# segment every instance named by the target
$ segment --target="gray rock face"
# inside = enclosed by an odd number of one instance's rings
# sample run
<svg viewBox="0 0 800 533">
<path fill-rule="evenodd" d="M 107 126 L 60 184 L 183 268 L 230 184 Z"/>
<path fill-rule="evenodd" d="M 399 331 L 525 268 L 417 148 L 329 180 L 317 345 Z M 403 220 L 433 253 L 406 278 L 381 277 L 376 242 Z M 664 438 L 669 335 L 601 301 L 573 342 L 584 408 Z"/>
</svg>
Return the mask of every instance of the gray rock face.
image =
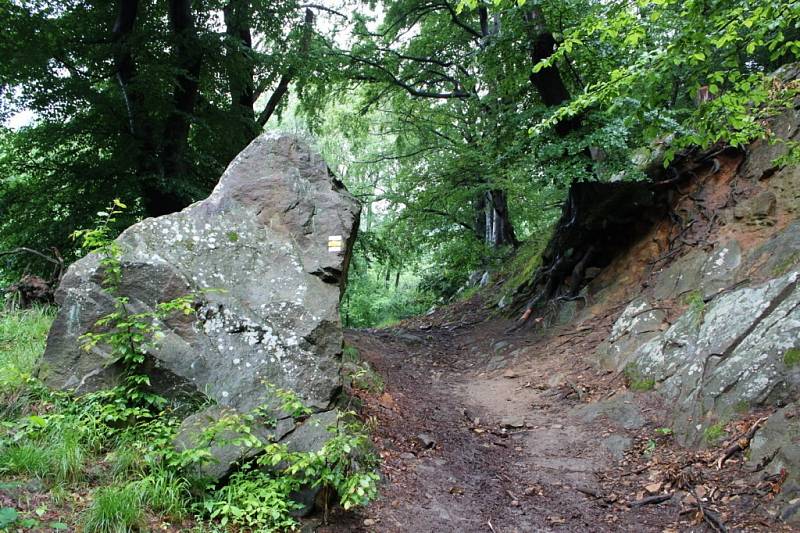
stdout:
<svg viewBox="0 0 800 533">
<path fill-rule="evenodd" d="M 606 400 L 579 406 L 574 409 L 573 413 L 588 422 L 594 421 L 599 418 L 606 418 L 611 422 L 625 429 L 638 429 L 644 426 L 646 421 L 635 401 L 633 393 L 627 392 L 625 393 L 616 395 Z"/>
<path fill-rule="evenodd" d="M 701 291 L 703 298 L 710 298 L 721 290 L 731 285 L 734 281 L 737 270 L 742 261 L 742 252 L 739 244 L 735 239 L 722 243 L 718 243 L 710 254 L 698 249 L 693 251 L 677 260 L 659 276 L 655 291 L 656 300 L 674 299 L 693 291 Z"/>
<path fill-rule="evenodd" d="M 291 136 L 263 135 L 255 140 L 230 164 L 210 197 L 174 214 L 140 222 L 127 229 L 117 240 L 122 250 L 122 294 L 129 297 L 131 311 L 152 310 L 156 304 L 192 292 L 200 302 L 196 315 L 168 320 L 150 352 L 149 370 L 160 393 L 172 395 L 180 391 L 203 393 L 222 407 L 247 412 L 263 404 L 278 405 L 263 383 L 295 392 L 306 404 L 317 409 L 327 409 L 340 386 L 339 371 L 342 340 L 338 306 L 360 214 L 357 202 L 331 174 L 323 159 L 302 142 Z M 113 385 L 120 371 L 104 346 L 87 353 L 80 348 L 78 337 L 92 328 L 96 320 L 112 310 L 114 301 L 101 289 L 102 274 L 96 255 L 91 254 L 69 267 L 56 296 L 61 308 L 51 330 L 39 375 L 48 386 L 85 392 Z"/>
<path fill-rule="evenodd" d="M 665 332 L 647 342 L 629 355 L 628 361 L 642 376 L 655 380 L 657 390 L 675 404 L 675 428 L 684 443 L 698 444 L 704 429 L 710 424 L 730 416 L 737 410 L 769 401 L 784 400 L 795 397 L 800 381 L 800 373 L 788 355 L 800 345 L 800 272 L 794 271 L 757 286 L 743 288 L 722 294 L 703 309 L 692 308 L 685 313 Z"/>
<path fill-rule="evenodd" d="M 764 426 L 757 431 L 750 444 L 750 453 L 748 459 L 748 466 L 759 473 L 779 474 L 784 469 L 788 476 L 782 485 L 782 489 L 776 500 L 781 519 L 786 522 L 796 524 L 800 523 L 800 508 L 797 504 L 797 499 L 800 495 L 800 471 L 797 467 L 800 463 L 800 410 L 797 404 L 791 404 L 772 415 L 767 421 Z"/>
<path fill-rule="evenodd" d="M 620 370 L 626 361 L 629 354 L 645 342 L 658 335 L 667 325 L 665 321 L 666 317 L 663 309 L 654 309 L 652 305 L 642 298 L 637 298 L 628 305 L 617 320 L 608 338 L 598 348 L 598 354 L 602 365 L 607 369 Z"/>
</svg>

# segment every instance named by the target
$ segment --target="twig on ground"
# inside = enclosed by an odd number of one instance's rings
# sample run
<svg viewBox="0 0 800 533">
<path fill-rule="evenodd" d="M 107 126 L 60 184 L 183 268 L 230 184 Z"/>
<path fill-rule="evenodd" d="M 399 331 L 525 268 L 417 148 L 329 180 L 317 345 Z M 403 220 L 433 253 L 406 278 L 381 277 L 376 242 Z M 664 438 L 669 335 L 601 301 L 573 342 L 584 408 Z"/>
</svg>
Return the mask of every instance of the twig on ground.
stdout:
<svg viewBox="0 0 800 533">
<path fill-rule="evenodd" d="M 750 442 L 754 435 L 767 419 L 767 416 L 759 419 L 742 435 L 736 438 L 733 443 L 728 447 L 720 458 L 716 462 L 717 470 L 721 470 L 725 462 L 731 457 L 737 453 L 746 449 L 750 444 Z"/>
<path fill-rule="evenodd" d="M 650 505 L 659 504 L 667 501 L 672 498 L 672 494 L 661 494 L 647 497 L 630 503 L 630 507 L 640 507 L 646 505 Z"/>
<path fill-rule="evenodd" d="M 691 488 L 690 492 L 694 498 L 696 506 L 700 512 L 703 519 L 711 528 L 714 531 L 718 533 L 727 533 L 727 529 L 721 521 L 717 514 L 704 506 L 693 488 Z"/>
</svg>

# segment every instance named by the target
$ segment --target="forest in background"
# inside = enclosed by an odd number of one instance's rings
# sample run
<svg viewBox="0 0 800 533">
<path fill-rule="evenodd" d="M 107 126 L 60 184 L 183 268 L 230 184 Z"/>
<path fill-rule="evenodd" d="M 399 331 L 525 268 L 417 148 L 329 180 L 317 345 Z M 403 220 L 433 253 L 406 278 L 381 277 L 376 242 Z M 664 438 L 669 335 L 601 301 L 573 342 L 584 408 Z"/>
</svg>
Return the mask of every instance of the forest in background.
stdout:
<svg viewBox="0 0 800 533">
<path fill-rule="evenodd" d="M 90 225 L 113 198 L 122 198 L 130 208 L 118 220 L 117 232 L 139 218 L 170 213 L 207 196 L 230 160 L 263 129 L 288 129 L 314 139 L 331 167 L 365 206 L 342 313 L 347 326 L 368 326 L 420 313 L 457 293 L 472 272 L 508 264 L 509 255 L 524 246 L 528 272 L 547 239 L 571 184 L 583 181 L 641 180 L 654 160 L 666 162 L 687 151 L 723 143 L 737 147 L 771 134 L 762 119 L 793 100 L 798 87 L 777 81 L 769 74 L 800 56 L 800 2 L 773 0 L 476 1 L 414 0 L 301 2 L 133 0 L 105 3 L 2 0 L 0 19 L 7 31 L 0 37 L 0 180 L 0 281 L 5 287 L 29 273 L 51 280 L 80 253 L 70 234 Z"/>
</svg>

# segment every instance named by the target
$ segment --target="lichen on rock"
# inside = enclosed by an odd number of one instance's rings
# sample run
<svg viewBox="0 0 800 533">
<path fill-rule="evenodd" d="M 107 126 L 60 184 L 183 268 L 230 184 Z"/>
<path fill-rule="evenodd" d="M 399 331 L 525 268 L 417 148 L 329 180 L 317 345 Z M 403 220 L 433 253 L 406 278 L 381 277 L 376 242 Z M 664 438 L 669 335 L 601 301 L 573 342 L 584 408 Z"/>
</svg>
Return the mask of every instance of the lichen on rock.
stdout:
<svg viewBox="0 0 800 533">
<path fill-rule="evenodd" d="M 150 351 L 148 369 L 159 392 L 169 397 L 187 389 L 204 395 L 218 407 L 245 413 L 265 405 L 277 408 L 278 402 L 263 385 L 267 383 L 291 391 L 317 412 L 331 409 L 340 384 L 342 335 L 338 309 L 359 217 L 359 205 L 335 178 L 319 155 L 294 136 L 268 134 L 255 139 L 229 166 L 210 196 L 177 213 L 143 221 L 128 228 L 117 240 L 121 250 L 122 282 L 119 291 L 134 312 L 152 310 L 156 304 L 194 293 L 198 307 L 195 316 L 169 319 Z M 103 347 L 87 352 L 81 349 L 79 336 L 93 328 L 96 321 L 113 310 L 113 299 L 102 289 L 102 274 L 97 255 L 91 254 L 70 266 L 56 294 L 60 310 L 51 330 L 39 375 L 48 386 L 82 393 L 115 385 L 120 370 Z M 328 251 L 329 236 L 342 236 L 344 245 L 340 251 Z"/>
</svg>

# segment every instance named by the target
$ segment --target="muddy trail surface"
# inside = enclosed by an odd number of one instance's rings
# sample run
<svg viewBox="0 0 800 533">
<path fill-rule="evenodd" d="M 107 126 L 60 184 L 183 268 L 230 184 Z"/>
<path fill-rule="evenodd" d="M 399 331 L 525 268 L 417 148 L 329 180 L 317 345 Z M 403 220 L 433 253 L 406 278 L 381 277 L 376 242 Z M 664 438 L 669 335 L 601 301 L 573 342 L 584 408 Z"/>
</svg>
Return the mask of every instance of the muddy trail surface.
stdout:
<svg viewBox="0 0 800 533">
<path fill-rule="evenodd" d="M 382 392 L 360 393 L 366 418 L 375 426 L 375 444 L 383 460 L 381 498 L 358 514 L 334 515 L 330 525 L 317 531 L 448 532 L 611 531 L 707 531 L 781 529 L 766 511 L 773 485 L 753 486 L 741 464 L 733 457 L 721 472 L 712 467 L 719 450 L 695 452 L 680 449 L 660 423 L 661 406 L 654 394 L 630 392 L 620 375 L 598 370 L 592 360 L 593 349 L 607 334 L 614 318 L 613 313 L 569 329 L 529 330 L 507 335 L 508 321 L 481 317 L 480 306 L 466 304 L 449 310 L 449 314 L 411 321 L 396 329 L 348 331 L 347 340 L 386 382 Z"/>
</svg>

